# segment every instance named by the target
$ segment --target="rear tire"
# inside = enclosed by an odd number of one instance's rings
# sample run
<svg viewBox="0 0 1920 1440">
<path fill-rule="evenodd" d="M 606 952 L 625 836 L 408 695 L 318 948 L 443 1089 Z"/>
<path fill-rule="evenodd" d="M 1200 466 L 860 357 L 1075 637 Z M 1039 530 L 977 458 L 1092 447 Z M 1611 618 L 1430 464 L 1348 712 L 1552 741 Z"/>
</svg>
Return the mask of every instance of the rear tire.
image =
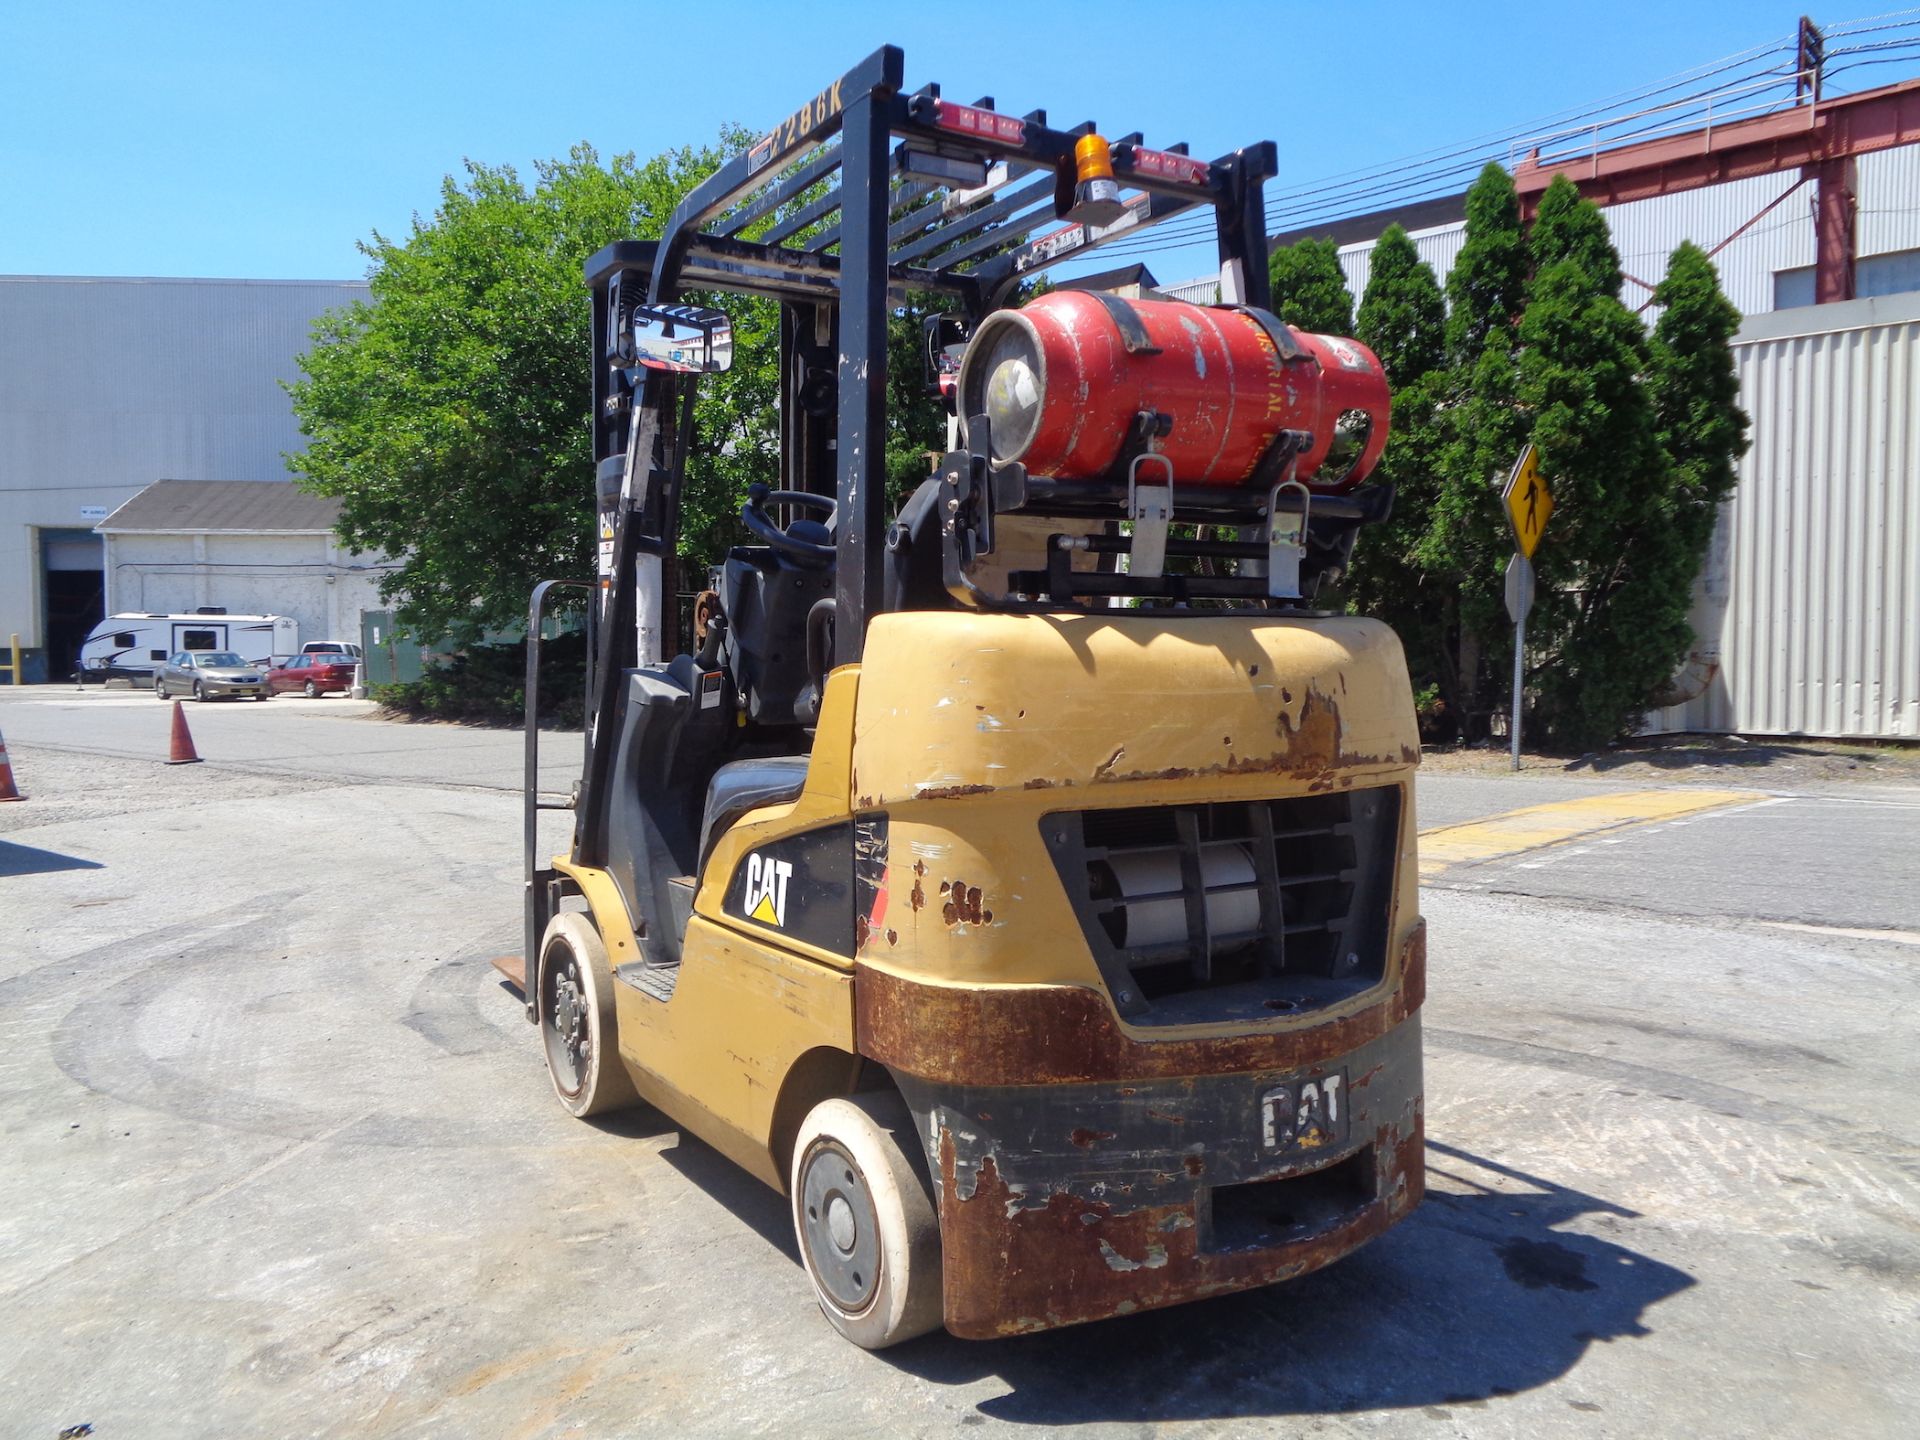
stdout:
<svg viewBox="0 0 1920 1440">
<path fill-rule="evenodd" d="M 320 697 L 320 692 L 313 681 L 309 680 L 304 683 L 303 692 L 306 699 L 313 700 Z"/>
<path fill-rule="evenodd" d="M 790 1195 L 799 1250 L 823 1313 L 843 1336 L 865 1349 L 878 1350 L 936 1330 L 942 1324 L 942 1279 L 940 1235 L 931 1183 L 910 1112 L 897 1094 L 873 1092 L 824 1101 L 810 1110 L 797 1135 L 790 1179 Z"/>
<path fill-rule="evenodd" d="M 543 937 L 537 972 L 538 1018 L 551 1081 L 558 1099 L 570 1113 L 581 1119 L 632 1106 L 638 1099 L 618 1050 L 612 975 L 604 945 L 586 915 L 568 911 L 553 917 Z"/>
<path fill-rule="evenodd" d="M 166 688 L 163 682 L 156 678 L 154 685 L 154 692 L 156 696 L 164 701 L 169 698 Z"/>
</svg>

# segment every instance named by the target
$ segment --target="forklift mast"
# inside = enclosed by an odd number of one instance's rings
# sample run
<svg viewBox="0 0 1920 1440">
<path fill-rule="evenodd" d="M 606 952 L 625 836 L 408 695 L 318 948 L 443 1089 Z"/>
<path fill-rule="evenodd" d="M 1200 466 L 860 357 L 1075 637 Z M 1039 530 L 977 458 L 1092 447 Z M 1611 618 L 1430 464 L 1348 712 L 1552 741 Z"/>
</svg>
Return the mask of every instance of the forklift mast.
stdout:
<svg viewBox="0 0 1920 1440">
<path fill-rule="evenodd" d="M 828 667 L 859 661 L 871 618 L 888 609 L 944 604 L 1009 609 L 1148 601 L 1277 604 L 1300 596 L 1266 580 L 1268 557 L 1306 551 L 1311 574 L 1339 568 L 1359 524 L 1385 517 L 1392 495 L 1381 487 L 1310 497 L 1292 465 L 1312 435 L 1282 428 L 1242 484 L 1183 486 L 1171 463 L 1146 466 L 1145 478 L 1171 481 L 1156 492 L 1140 475 L 1175 418 L 1143 411 L 1105 475 L 1069 482 L 1033 474 L 995 454 L 988 415 L 960 413 L 969 444 L 941 467 L 948 490 L 890 524 L 885 457 L 889 311 L 913 291 L 949 302 L 942 333 L 969 336 L 1044 271 L 1177 217 L 1212 212 L 1223 306 L 1250 316 L 1284 362 L 1316 359 L 1270 314 L 1263 185 L 1276 171 L 1275 145 L 1263 141 L 1207 162 L 1180 143 L 1150 149 L 1137 132 L 1108 143 L 1091 120 L 1057 130 L 1042 111 L 1006 116 L 987 98 L 957 105 L 932 84 L 904 93 L 902 51 L 889 45 L 866 57 L 692 191 L 675 210 L 659 242 L 616 242 L 587 262 L 593 297 L 593 404 L 599 546 L 598 592 L 592 610 L 586 766 L 576 825 L 576 852 L 585 864 L 603 863 L 612 727 L 619 678 L 629 667 L 663 662 L 679 642 L 674 551 L 699 364 L 665 363 L 636 354 L 635 327 L 666 313 L 725 329 L 724 316 L 685 303 L 688 296 L 730 291 L 779 301 L 779 495 L 832 501 Z M 1075 516 L 1083 533 L 1011 577 L 1018 593 L 986 593 L 966 573 L 993 551 L 996 516 Z M 1147 534 L 1156 521 L 1235 526 L 1237 540 L 1155 540 L 1156 550 L 1201 557 L 1204 574 L 1166 573 L 1139 554 L 1124 574 L 1114 560 L 1142 543 L 1116 533 L 1121 519 Z M 1160 353 L 1128 302 L 1101 295 L 1130 353 Z M 918 581 L 887 594 L 885 554 L 919 542 Z M 944 552 L 928 601 L 929 548 Z M 1091 569 L 1070 563 L 1069 545 L 1097 558 Z M 985 398 L 962 381 L 957 404 Z"/>
</svg>

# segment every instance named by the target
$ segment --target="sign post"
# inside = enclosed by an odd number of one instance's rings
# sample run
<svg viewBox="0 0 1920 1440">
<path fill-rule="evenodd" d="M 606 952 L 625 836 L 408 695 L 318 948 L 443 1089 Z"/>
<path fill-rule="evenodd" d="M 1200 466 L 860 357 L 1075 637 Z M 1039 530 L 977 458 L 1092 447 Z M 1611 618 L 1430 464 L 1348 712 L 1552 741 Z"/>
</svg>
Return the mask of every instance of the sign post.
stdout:
<svg viewBox="0 0 1920 1440">
<path fill-rule="evenodd" d="M 1554 505 L 1551 493 L 1540 475 L 1535 447 L 1530 443 L 1524 447 L 1511 472 L 1501 496 L 1514 533 L 1516 550 L 1505 571 L 1505 604 L 1515 627 L 1513 686 L 1509 729 L 1512 767 L 1516 772 L 1520 767 L 1523 691 L 1525 620 L 1533 605 L 1536 581 L 1531 561 Z"/>
</svg>

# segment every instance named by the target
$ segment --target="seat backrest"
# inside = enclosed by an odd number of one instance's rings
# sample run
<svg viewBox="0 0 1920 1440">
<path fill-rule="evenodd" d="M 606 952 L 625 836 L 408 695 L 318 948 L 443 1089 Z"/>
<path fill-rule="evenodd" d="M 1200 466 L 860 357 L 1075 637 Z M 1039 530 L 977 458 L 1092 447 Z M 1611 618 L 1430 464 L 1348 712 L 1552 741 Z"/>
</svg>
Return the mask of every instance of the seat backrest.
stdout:
<svg viewBox="0 0 1920 1440">
<path fill-rule="evenodd" d="M 729 555 L 722 572 L 721 603 L 728 622 L 727 664 L 732 683 L 746 702 L 748 718 L 758 724 L 779 725 L 802 723 L 795 706 L 809 682 L 806 649 L 806 617 L 816 602 L 833 594 L 834 577 L 831 569 L 807 569 L 780 564 L 770 551 L 761 547 L 736 547 Z"/>
</svg>

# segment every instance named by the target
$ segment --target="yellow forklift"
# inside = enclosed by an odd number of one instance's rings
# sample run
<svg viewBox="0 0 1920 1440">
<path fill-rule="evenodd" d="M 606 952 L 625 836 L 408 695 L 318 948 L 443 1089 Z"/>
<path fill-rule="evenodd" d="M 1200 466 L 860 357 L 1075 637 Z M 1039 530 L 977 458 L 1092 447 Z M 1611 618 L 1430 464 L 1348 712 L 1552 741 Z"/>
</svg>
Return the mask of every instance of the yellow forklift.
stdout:
<svg viewBox="0 0 1920 1440">
<path fill-rule="evenodd" d="M 1276 170 L 1270 142 L 1208 161 L 1168 148 L 903 89 L 901 51 L 886 47 L 835 80 L 685 198 L 658 242 L 617 242 L 591 259 L 599 567 L 591 588 L 584 775 L 565 801 L 537 789 L 539 631 L 560 580 L 535 590 L 527 675 L 526 996 L 561 1103 L 582 1118 L 645 1101 L 790 1198 L 799 1252 L 827 1319 L 854 1343 L 877 1349 L 942 1326 L 964 1338 L 1036 1331 L 1269 1284 L 1330 1264 L 1406 1216 L 1423 1195 L 1421 1007 L 1425 973 L 1414 842 L 1415 717 L 1400 644 L 1381 623 L 1312 608 L 1392 494 L 1364 483 L 1387 438 L 1387 384 L 1365 346 L 1292 330 L 1269 313 L 1262 185 Z M 779 302 L 779 466 L 739 515 L 751 537 L 714 568 L 695 625 L 681 622 L 675 535 L 700 376 L 726 368 L 735 339 L 724 311 L 689 301 L 732 292 Z M 1222 300 L 1207 306 L 1062 288 L 1016 303 L 1041 272 L 1180 215 L 1214 222 Z M 886 490 L 888 321 L 911 291 L 951 307 L 926 325 L 925 381 L 950 407 L 945 458 L 896 509 Z M 570 850 L 542 860 L 536 822 L 547 807 L 574 812 Z"/>
</svg>

